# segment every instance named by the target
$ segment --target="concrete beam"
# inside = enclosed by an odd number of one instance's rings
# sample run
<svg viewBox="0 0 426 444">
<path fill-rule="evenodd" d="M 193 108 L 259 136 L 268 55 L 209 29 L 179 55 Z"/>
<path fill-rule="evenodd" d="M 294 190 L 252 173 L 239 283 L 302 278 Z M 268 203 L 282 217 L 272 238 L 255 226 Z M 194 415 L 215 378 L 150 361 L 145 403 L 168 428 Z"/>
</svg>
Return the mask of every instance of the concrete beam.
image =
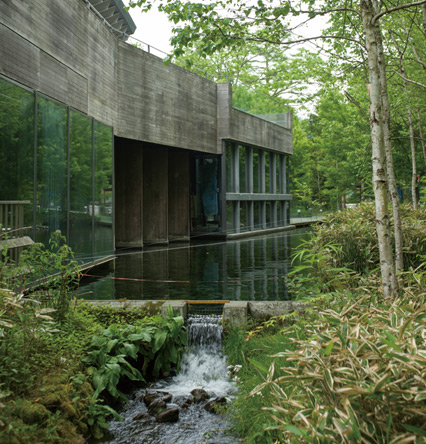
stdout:
<svg viewBox="0 0 426 444">
<path fill-rule="evenodd" d="M 289 201 L 292 199 L 292 195 L 288 194 L 273 194 L 267 193 L 269 194 L 251 193 L 226 193 L 226 199 L 229 201 Z"/>
</svg>

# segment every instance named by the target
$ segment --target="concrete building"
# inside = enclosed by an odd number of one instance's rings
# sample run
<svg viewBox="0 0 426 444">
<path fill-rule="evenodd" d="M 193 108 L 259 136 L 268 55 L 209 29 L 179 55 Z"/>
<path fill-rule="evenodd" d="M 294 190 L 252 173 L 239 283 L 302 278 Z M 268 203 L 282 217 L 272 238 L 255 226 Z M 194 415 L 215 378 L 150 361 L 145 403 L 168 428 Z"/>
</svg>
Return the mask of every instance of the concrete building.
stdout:
<svg viewBox="0 0 426 444">
<path fill-rule="evenodd" d="M 68 243 L 82 259 L 110 254 L 117 248 L 142 247 L 146 244 L 190 239 L 192 235 L 215 234 L 227 237 L 285 226 L 288 222 L 287 209 L 291 197 L 286 191 L 286 159 L 292 152 L 291 118 L 277 123 L 239 111 L 232 106 L 232 89 L 230 84 L 217 84 L 174 65 L 166 66 L 161 59 L 126 42 L 127 35 L 136 29 L 120 0 L 3 0 L 0 4 L 0 201 L 25 202 L 24 222 L 34 240 L 46 242 L 50 232 L 59 228 L 67 237 Z"/>
</svg>

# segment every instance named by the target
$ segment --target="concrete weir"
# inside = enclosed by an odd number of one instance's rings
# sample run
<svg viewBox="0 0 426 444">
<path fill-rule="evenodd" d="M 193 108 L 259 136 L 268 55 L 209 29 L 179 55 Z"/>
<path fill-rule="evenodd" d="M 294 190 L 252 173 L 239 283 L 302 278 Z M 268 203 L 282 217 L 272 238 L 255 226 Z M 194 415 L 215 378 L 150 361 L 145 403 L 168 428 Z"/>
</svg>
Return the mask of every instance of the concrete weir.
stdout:
<svg viewBox="0 0 426 444">
<path fill-rule="evenodd" d="M 110 300 L 83 301 L 92 304 L 107 305 L 119 308 L 129 309 L 137 307 L 148 307 L 153 310 L 160 312 L 164 318 L 167 316 L 169 306 L 177 313 L 185 319 L 188 317 L 189 310 L 189 306 L 193 304 L 209 306 L 216 305 L 223 305 L 223 309 L 222 313 L 223 319 L 223 323 L 231 327 L 238 327 L 246 325 L 249 316 L 254 319 L 261 322 L 270 319 L 271 317 L 283 315 L 295 312 L 303 312 L 306 307 L 303 303 L 292 301 L 195 301 L 173 300 L 168 301 L 160 300 L 126 300 L 122 301 Z M 208 313 L 208 308 L 203 312 Z"/>
</svg>

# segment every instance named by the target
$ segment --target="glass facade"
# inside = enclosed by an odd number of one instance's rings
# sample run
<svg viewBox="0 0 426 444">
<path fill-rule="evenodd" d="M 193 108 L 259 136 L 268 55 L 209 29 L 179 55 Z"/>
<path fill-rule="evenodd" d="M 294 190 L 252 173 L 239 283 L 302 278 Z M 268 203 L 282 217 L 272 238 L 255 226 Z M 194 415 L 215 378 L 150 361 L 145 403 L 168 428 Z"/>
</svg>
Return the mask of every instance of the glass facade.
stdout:
<svg viewBox="0 0 426 444">
<path fill-rule="evenodd" d="M 24 224 L 28 229 L 28 233 L 34 240 L 47 244 L 51 231 L 60 230 L 67 238 L 67 242 L 76 253 L 76 257 L 88 262 L 95 257 L 112 253 L 114 248 L 112 214 L 113 202 L 112 182 L 113 172 L 113 135 L 112 128 L 43 96 L 0 77 L 0 202 L 19 201 L 24 207 Z"/>
<path fill-rule="evenodd" d="M 11 201 L 23 201 L 29 203 L 24 205 L 24 224 L 27 228 L 33 225 L 34 177 L 34 121 L 35 111 L 34 93 L 25 89 L 18 87 L 10 82 L 6 81 L 0 77 L 0 201 L 6 200 Z"/>
<path fill-rule="evenodd" d="M 286 180 L 286 163 L 284 154 L 259 149 L 255 149 L 230 142 L 226 142 L 225 146 L 226 176 L 226 186 L 227 230 L 228 234 L 259 230 L 263 229 L 280 227 L 288 225 L 287 208 L 290 197 L 287 193 Z"/>
</svg>

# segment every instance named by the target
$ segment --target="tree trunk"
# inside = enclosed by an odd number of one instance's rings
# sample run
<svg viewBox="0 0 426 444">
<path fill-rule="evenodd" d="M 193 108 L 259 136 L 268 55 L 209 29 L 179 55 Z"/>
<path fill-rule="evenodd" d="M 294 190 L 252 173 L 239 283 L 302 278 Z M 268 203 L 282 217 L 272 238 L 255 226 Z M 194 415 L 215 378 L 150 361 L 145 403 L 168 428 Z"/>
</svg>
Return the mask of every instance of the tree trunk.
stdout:
<svg viewBox="0 0 426 444">
<path fill-rule="evenodd" d="M 411 109 L 409 103 L 409 97 L 406 78 L 408 78 L 404 67 L 403 60 L 403 54 L 400 48 L 396 39 L 394 37 L 392 32 L 391 34 L 394 44 L 398 51 L 400 59 L 399 67 L 401 73 L 403 77 L 403 87 L 406 99 L 407 105 L 407 116 L 409 125 L 410 145 L 411 149 L 412 165 L 411 188 L 412 198 L 412 205 L 414 209 L 417 209 L 417 192 L 416 188 L 417 182 L 417 174 L 416 155 L 414 134 L 414 130 L 412 118 L 412 114 Z"/>
<path fill-rule="evenodd" d="M 423 32 L 426 39 L 426 4 L 422 4 L 422 14 Z"/>
<path fill-rule="evenodd" d="M 360 0 L 360 7 L 365 35 L 369 69 L 370 123 L 372 147 L 373 185 L 375 197 L 376 217 L 376 229 L 378 238 L 383 294 L 385 298 L 395 296 L 397 291 L 392 252 L 388 206 L 386 163 L 386 155 L 384 143 L 382 93 L 379 47 L 381 42 L 377 40 L 377 36 L 380 31 L 379 25 L 370 23 L 379 9 L 376 0 Z"/>
<path fill-rule="evenodd" d="M 417 209 L 418 204 L 417 197 L 417 174 L 416 155 L 414 130 L 413 126 L 411 109 L 409 105 L 407 105 L 407 116 L 409 124 L 410 143 L 412 160 L 412 177 L 411 181 L 412 203 L 413 209 Z M 404 88 L 406 92 L 406 83 L 404 80 Z M 408 99 L 408 94 L 407 97 Z"/>
<path fill-rule="evenodd" d="M 418 107 L 417 109 L 417 111 L 419 130 L 420 140 L 421 142 L 423 155 L 425 163 L 426 165 L 426 152 L 425 141 L 424 141 L 422 128 L 420 111 Z"/>
<path fill-rule="evenodd" d="M 395 267 L 395 272 L 397 276 L 403 269 L 403 242 L 402 227 L 399 198 L 396 183 L 391 142 L 390 127 L 390 107 L 387 88 L 386 65 L 383 49 L 383 43 L 380 29 L 378 26 L 376 33 L 376 37 L 378 42 L 379 58 L 379 64 L 381 83 L 381 92 L 383 108 L 383 131 L 386 156 L 386 160 L 388 184 L 388 191 L 391 197 L 394 223 Z"/>
</svg>

